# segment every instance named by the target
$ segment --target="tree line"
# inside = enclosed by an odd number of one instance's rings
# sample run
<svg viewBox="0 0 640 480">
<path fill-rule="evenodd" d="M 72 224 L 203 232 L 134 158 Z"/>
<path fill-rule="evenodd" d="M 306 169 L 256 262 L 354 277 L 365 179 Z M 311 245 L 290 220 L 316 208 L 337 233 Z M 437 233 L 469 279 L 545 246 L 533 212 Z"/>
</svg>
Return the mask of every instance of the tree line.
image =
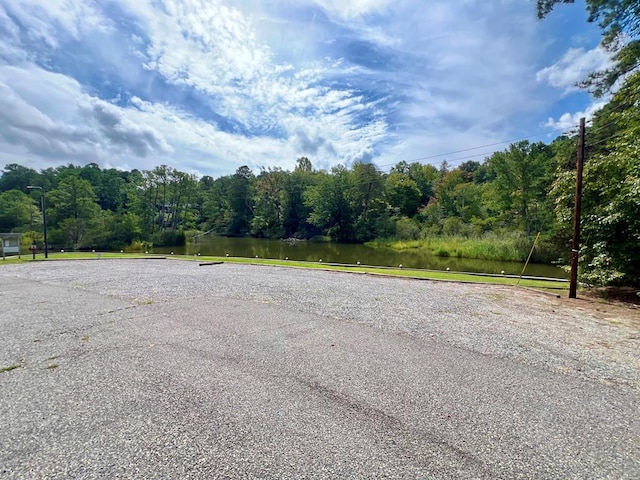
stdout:
<svg viewBox="0 0 640 480">
<path fill-rule="evenodd" d="M 85 166 L 67 165 L 40 171 L 16 164 L 5 165 L 0 180 L 0 230 L 34 232 L 41 230 L 40 190 L 28 190 L 32 184 L 45 190 L 51 244 L 85 248 L 91 247 L 114 248 L 136 241 L 170 244 L 187 231 L 211 232 L 219 235 L 273 238 L 309 238 L 322 234 L 342 242 L 364 242 L 380 238 L 417 239 L 425 235 L 480 235 L 488 232 L 530 234 L 537 231 L 550 231 L 554 225 L 553 202 L 549 195 L 558 163 L 563 161 L 563 146 L 574 143 L 572 139 L 559 139 L 551 145 L 522 141 L 494 154 L 485 162 L 468 161 L 453 169 L 444 161 L 439 167 L 401 161 L 385 174 L 372 163 L 356 163 L 349 168 L 339 165 L 328 171 L 315 169 L 307 157 L 298 158 L 293 172 L 270 166 L 254 173 L 248 166 L 241 167 L 233 174 L 216 178 L 187 174 L 164 164 L 146 171 L 103 169 L 93 162 Z"/>
</svg>

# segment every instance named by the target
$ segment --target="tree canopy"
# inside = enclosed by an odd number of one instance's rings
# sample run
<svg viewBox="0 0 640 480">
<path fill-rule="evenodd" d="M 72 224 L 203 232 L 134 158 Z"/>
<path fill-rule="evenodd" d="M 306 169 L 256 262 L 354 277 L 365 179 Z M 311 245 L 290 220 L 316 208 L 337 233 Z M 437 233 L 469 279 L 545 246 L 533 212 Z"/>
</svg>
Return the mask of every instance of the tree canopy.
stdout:
<svg viewBox="0 0 640 480">
<path fill-rule="evenodd" d="M 142 171 L 118 171 L 91 164 L 82 167 L 71 165 L 39 171 L 8 164 L 0 178 L 0 185 L 5 185 L 0 198 L 7 205 L 0 219 L 8 230 L 37 232 L 41 219 L 38 206 L 40 191 L 27 191 L 26 183 L 42 186 L 46 193 L 51 243 L 69 248 L 115 248 L 135 241 L 162 244 L 174 242 L 190 231 L 210 231 L 219 235 L 276 238 L 309 238 L 315 235 L 326 235 L 340 241 L 361 242 L 395 235 L 399 238 L 416 238 L 428 233 L 475 235 L 502 231 L 526 237 L 533 229 L 549 227 L 540 213 L 553 210 L 547 198 L 549 183 L 548 174 L 553 168 L 553 152 L 544 145 L 522 142 L 497 153 L 484 163 L 466 162 L 455 169 L 445 165 L 439 170 L 428 164 L 400 162 L 386 174 L 370 163 L 356 163 L 350 167 L 340 165 L 328 171 L 316 170 L 308 158 L 301 157 L 292 172 L 273 167 L 262 168 L 257 175 L 247 166 L 240 167 L 234 174 L 215 178 L 194 176 L 165 165 Z"/>
</svg>

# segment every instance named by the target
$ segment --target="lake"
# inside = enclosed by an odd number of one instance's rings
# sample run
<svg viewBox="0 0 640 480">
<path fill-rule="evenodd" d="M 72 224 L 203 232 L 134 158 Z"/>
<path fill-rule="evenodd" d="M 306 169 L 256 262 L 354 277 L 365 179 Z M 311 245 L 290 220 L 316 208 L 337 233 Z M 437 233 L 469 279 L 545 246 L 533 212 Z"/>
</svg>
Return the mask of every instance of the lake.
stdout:
<svg viewBox="0 0 640 480">
<path fill-rule="evenodd" d="M 248 238 L 234 238 L 206 235 L 196 238 L 194 242 L 182 247 L 154 247 L 153 253 L 169 254 L 172 250 L 175 254 L 190 255 L 200 253 L 201 255 L 242 257 L 251 258 L 286 259 L 315 262 L 321 260 L 328 263 L 355 264 L 359 262 L 363 265 L 388 266 L 397 266 L 401 264 L 407 268 L 414 268 L 457 271 L 499 274 L 503 271 L 507 274 L 520 275 L 524 264 L 517 262 L 507 262 L 434 256 L 424 251 L 416 250 L 400 252 L 391 249 L 375 247 L 359 244 L 350 244 L 322 241 L 298 241 L 292 243 L 280 240 Z M 539 264 L 528 264 L 525 275 L 556 278 L 568 278 L 568 273 L 556 266 Z"/>
</svg>

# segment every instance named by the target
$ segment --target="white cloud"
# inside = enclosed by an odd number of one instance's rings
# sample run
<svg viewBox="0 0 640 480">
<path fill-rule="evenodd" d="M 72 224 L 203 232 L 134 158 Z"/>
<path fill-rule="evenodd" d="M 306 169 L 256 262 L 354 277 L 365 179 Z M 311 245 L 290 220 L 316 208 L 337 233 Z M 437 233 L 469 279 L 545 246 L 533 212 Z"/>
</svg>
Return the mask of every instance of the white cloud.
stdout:
<svg viewBox="0 0 640 480">
<path fill-rule="evenodd" d="M 516 3 L 472 2 L 477 8 L 462 8 L 449 2 L 433 2 L 423 15 L 417 15 L 403 24 L 404 30 L 403 46 L 410 51 L 418 52 L 416 62 L 421 62 L 425 66 L 403 74 L 402 79 L 407 85 L 407 99 L 399 107 L 398 119 L 394 124 L 402 133 L 395 148 L 387 150 L 399 159 L 407 160 L 497 142 L 503 139 L 517 138 L 519 130 L 533 112 L 544 107 L 548 99 L 541 95 L 535 77 L 539 30 L 530 13 Z M 437 157 L 429 163 L 440 163 L 444 158 Z"/>
<path fill-rule="evenodd" d="M 284 159 L 293 162 L 298 155 L 307 151 L 319 154 L 317 161 L 329 165 L 338 161 L 348 162 L 383 136 L 385 123 L 381 121 L 359 127 L 355 125 L 353 115 L 376 104 L 345 90 L 337 90 L 316 85 L 326 72 L 336 66 L 332 63 L 316 62 L 308 68 L 296 69 L 290 65 L 273 63 L 268 48 L 257 43 L 253 37 L 250 20 L 243 17 L 241 12 L 218 3 L 190 1 L 186 2 L 165 2 L 165 12 L 156 11 L 150 3 L 139 2 L 123 5 L 145 25 L 148 41 L 146 66 L 164 76 L 169 83 L 186 85 L 206 94 L 216 113 L 251 130 L 270 129 L 280 131 L 283 136 L 270 138 L 259 135 L 220 131 L 217 125 L 199 120 L 182 109 L 136 100 L 137 109 L 121 108 L 86 94 L 78 82 L 64 75 L 54 74 L 30 64 L 25 67 L 5 67 L 14 74 L 5 85 L 21 103 L 8 111 L 16 118 L 15 111 L 29 112 L 41 117 L 31 123 L 50 126 L 34 139 L 35 131 L 5 132 L 5 141 L 23 142 L 26 148 L 44 155 L 84 156 L 83 161 L 94 161 L 107 157 L 106 152 L 123 155 L 127 152 L 140 157 L 167 155 L 174 150 L 177 158 L 184 147 L 192 154 L 199 152 L 217 163 L 229 159 L 236 163 L 269 164 Z M 179 161 L 189 163 L 189 159 L 183 156 Z M 63 135 L 65 128 L 74 134 Z"/>
<path fill-rule="evenodd" d="M 568 130 L 575 129 L 579 123 L 580 119 L 584 117 L 586 120 L 590 120 L 597 112 L 605 106 L 609 99 L 592 102 L 584 111 L 572 113 L 564 113 L 556 120 L 551 117 L 550 116 L 544 126 L 559 130 Z"/>
<path fill-rule="evenodd" d="M 209 95 L 211 103 L 218 114 L 253 130 L 285 130 L 290 136 L 298 132 L 298 126 L 290 129 L 290 116 L 303 117 L 303 112 L 314 111 L 314 116 L 326 123 L 341 119 L 343 129 L 351 128 L 352 118 L 347 114 L 350 92 L 316 86 L 334 66 L 332 62 L 314 61 L 302 68 L 274 62 L 271 50 L 256 40 L 251 19 L 237 9 L 226 7 L 219 2 L 203 1 L 167 3 L 167 12 L 160 14 L 148 4 L 135 3 L 135 11 L 145 22 L 150 41 L 147 53 L 150 58 L 146 66 L 161 73 L 170 83 L 188 85 Z M 342 116 L 325 117 L 337 110 L 341 110 Z"/>
<path fill-rule="evenodd" d="M 0 37 L 4 37 L 6 40 L 0 43 L 0 58 L 4 58 L 10 61 L 21 61 L 25 59 L 26 54 L 20 47 L 20 34 L 18 26 L 14 23 L 8 15 L 3 5 L 0 5 Z"/>
<path fill-rule="evenodd" d="M 29 152 L 62 161 L 85 162 L 94 161 L 101 164 L 119 165 L 128 164 L 136 157 L 139 168 L 150 168 L 159 163 L 169 163 L 181 168 L 219 174 L 227 173 L 244 164 L 254 167 L 276 163 L 293 167 L 296 157 L 307 152 L 314 153 L 314 164 L 327 168 L 334 163 L 337 154 L 345 163 L 362 157 L 362 152 L 370 151 L 371 145 L 384 136 L 385 124 L 378 122 L 356 129 L 349 129 L 342 118 L 351 110 L 360 108 L 357 104 L 345 100 L 333 114 L 325 114 L 321 118 L 289 116 L 282 121 L 288 135 L 281 139 L 262 136 L 245 137 L 236 133 L 220 131 L 216 126 L 170 106 L 147 102 L 134 97 L 129 108 L 119 107 L 86 94 L 77 82 L 63 75 L 50 73 L 32 65 L 24 68 L 0 66 L 0 125 L 0 138 L 9 144 L 20 145 Z M 338 93 L 330 92 L 323 108 L 328 109 Z"/>
<path fill-rule="evenodd" d="M 217 175 L 229 173 L 240 165 L 293 167 L 296 158 L 307 154 L 321 168 L 361 160 L 388 163 L 514 138 L 524 128 L 544 122 L 545 110 L 562 95 L 551 96 L 545 84 L 568 89 L 577 73 L 603 61 L 596 50 L 571 49 L 554 65 L 544 68 L 545 24 L 536 21 L 529 5 L 518 2 L 467 0 L 462 2 L 407 0 L 303 0 L 299 2 L 244 0 L 120 0 L 105 2 L 78 0 L 5 0 L 0 7 L 0 123 L 0 152 L 6 159 L 26 150 L 36 158 L 149 168 L 161 162 L 191 171 Z"/>
<path fill-rule="evenodd" d="M 141 0 L 122 5 L 143 23 L 150 42 L 146 52 L 148 59 L 146 63 L 147 68 L 157 71 L 172 83 L 188 85 L 207 93 L 215 95 L 225 95 L 234 94 L 238 86 L 243 86 L 268 73 L 270 62 L 268 49 L 256 42 L 251 21 L 235 8 L 228 7 L 215 0 L 166 1 L 164 12 L 155 8 L 153 2 Z"/>
<path fill-rule="evenodd" d="M 86 94 L 75 80 L 60 74 L 48 72 L 33 65 L 27 65 L 22 68 L 11 66 L 0 66 L 0 138 L 10 144 L 19 144 L 28 151 L 45 157 L 84 162 L 91 161 L 100 161 L 112 154 L 144 157 L 153 152 L 170 152 L 170 148 L 159 133 L 141 123 L 134 122 L 128 119 L 124 110 Z"/>
<path fill-rule="evenodd" d="M 581 48 L 569 48 L 559 61 L 548 67 L 543 68 L 537 72 L 536 77 L 537 81 L 546 83 L 552 87 L 565 89 L 566 92 L 577 90 L 576 84 L 585 79 L 589 73 L 605 69 L 611 66 L 611 55 L 600 47 L 596 47 L 589 50 Z"/>
<path fill-rule="evenodd" d="M 21 146 L 31 153 L 53 156 L 57 155 L 72 156 L 88 153 L 92 139 L 91 130 L 78 124 L 72 126 L 69 122 L 71 116 L 66 101 L 70 100 L 68 94 L 74 82 L 60 75 L 43 72 L 36 68 L 24 69 L 0 65 L 0 137 L 10 144 Z"/>
<path fill-rule="evenodd" d="M 111 147 L 123 148 L 140 157 L 145 157 L 155 152 L 172 153 L 173 149 L 168 144 L 162 135 L 152 128 L 144 124 L 135 123 L 128 118 L 126 110 L 92 97 L 84 97 L 81 108 L 88 118 L 95 126 L 97 130 L 107 140 Z"/>
<path fill-rule="evenodd" d="M 4 0 L 4 8 L 22 24 L 31 39 L 41 40 L 54 47 L 59 45 L 58 37 L 61 31 L 76 40 L 80 39 L 82 35 L 97 30 L 107 29 L 110 23 L 101 15 L 91 2 L 83 0 L 49 0 L 45 1 L 37 0 Z"/>
<path fill-rule="evenodd" d="M 393 2 L 390 0 L 351 0 L 347 1 L 339 0 L 314 0 L 314 2 L 325 10 L 329 15 L 334 16 L 342 20 L 348 20 L 368 14 L 375 13 L 383 13 Z"/>
</svg>

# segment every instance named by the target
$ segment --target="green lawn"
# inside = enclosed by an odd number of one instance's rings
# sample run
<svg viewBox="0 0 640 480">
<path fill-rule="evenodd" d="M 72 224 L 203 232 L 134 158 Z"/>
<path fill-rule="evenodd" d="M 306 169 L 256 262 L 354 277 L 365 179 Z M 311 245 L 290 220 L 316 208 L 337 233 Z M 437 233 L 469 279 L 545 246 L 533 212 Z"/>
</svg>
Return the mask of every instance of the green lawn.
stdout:
<svg viewBox="0 0 640 480">
<path fill-rule="evenodd" d="M 43 254 L 38 254 L 35 261 L 50 261 L 84 259 L 100 260 L 109 259 L 135 259 L 166 258 L 172 260 L 188 261 L 201 263 L 218 261 L 236 263 L 278 266 L 292 268 L 320 269 L 334 271 L 343 271 L 364 274 L 394 276 L 429 280 L 450 281 L 486 284 L 513 285 L 550 290 L 560 293 L 564 290 L 568 290 L 568 282 L 561 280 L 525 278 L 520 280 L 514 276 L 464 273 L 402 268 L 372 267 L 357 265 L 332 264 L 317 262 L 309 262 L 285 260 L 229 257 L 171 255 L 150 255 L 130 253 L 87 253 L 83 252 L 63 253 L 49 253 L 49 259 L 45 260 Z M 31 255 L 23 255 L 21 259 L 14 257 L 8 257 L 4 262 L 0 259 L 0 265 L 33 262 Z"/>
</svg>

